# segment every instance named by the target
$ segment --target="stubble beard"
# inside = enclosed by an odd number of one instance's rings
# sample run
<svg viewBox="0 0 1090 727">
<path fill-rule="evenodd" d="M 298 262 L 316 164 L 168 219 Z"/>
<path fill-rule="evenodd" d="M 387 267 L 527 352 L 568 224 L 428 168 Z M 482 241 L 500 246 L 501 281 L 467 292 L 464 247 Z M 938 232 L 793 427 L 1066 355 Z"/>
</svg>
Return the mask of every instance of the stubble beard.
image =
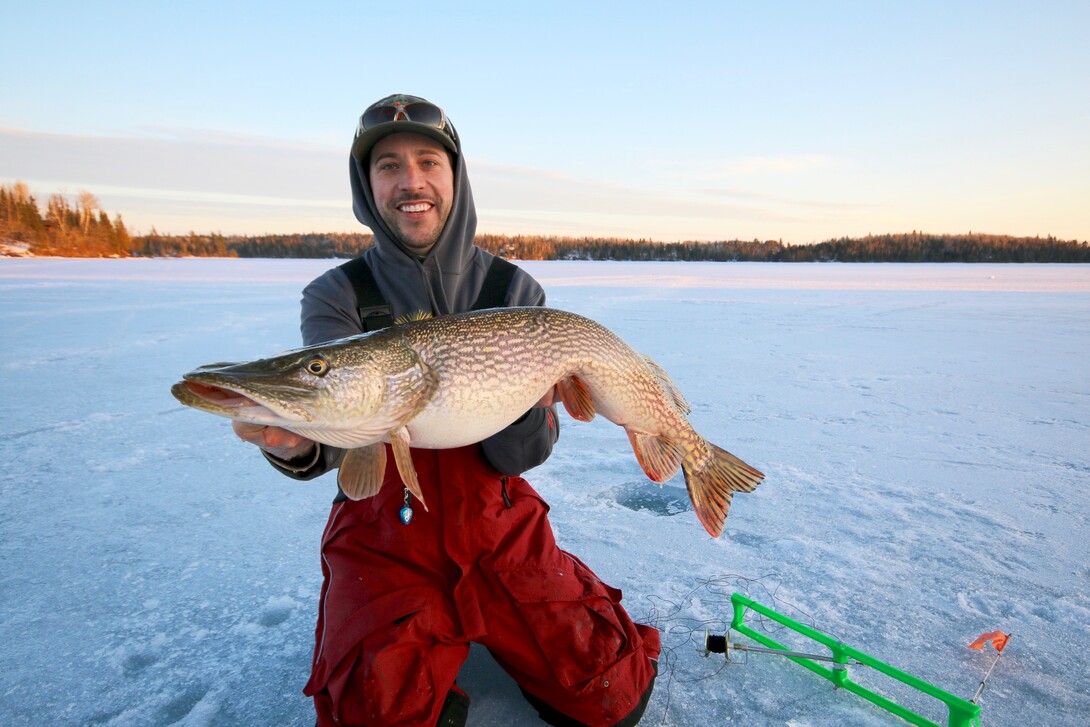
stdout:
<svg viewBox="0 0 1090 727">
<path fill-rule="evenodd" d="M 441 236 L 446 224 L 450 211 L 449 207 L 443 208 L 437 200 L 430 200 L 439 216 L 438 223 L 424 238 L 417 238 L 401 227 L 395 204 L 392 210 L 382 210 L 381 215 L 393 234 L 396 242 L 412 254 L 423 256 L 430 252 Z"/>
</svg>

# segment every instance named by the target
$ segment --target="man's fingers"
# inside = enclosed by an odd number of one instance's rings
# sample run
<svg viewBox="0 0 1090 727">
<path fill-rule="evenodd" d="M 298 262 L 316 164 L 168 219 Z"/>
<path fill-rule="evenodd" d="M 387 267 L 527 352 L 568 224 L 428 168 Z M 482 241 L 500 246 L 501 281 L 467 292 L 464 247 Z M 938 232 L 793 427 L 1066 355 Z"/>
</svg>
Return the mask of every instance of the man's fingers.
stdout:
<svg viewBox="0 0 1090 727">
<path fill-rule="evenodd" d="M 275 456 L 285 459 L 291 459 L 310 451 L 314 445 L 312 441 L 283 428 L 236 421 L 232 421 L 232 426 L 237 436 L 247 442 L 255 445 Z"/>
<path fill-rule="evenodd" d="M 533 406 L 541 408 L 546 408 L 552 406 L 557 400 L 556 391 L 556 387 L 554 386 Z"/>
<path fill-rule="evenodd" d="M 297 447 L 305 441 L 309 441 L 298 435 L 283 428 L 275 427 L 266 427 L 264 434 L 264 442 L 267 448 L 293 448 Z"/>
<path fill-rule="evenodd" d="M 268 427 L 261 425 L 236 421 L 232 420 L 232 427 L 237 436 L 247 442 L 259 445 L 264 444 L 264 430 Z"/>
</svg>

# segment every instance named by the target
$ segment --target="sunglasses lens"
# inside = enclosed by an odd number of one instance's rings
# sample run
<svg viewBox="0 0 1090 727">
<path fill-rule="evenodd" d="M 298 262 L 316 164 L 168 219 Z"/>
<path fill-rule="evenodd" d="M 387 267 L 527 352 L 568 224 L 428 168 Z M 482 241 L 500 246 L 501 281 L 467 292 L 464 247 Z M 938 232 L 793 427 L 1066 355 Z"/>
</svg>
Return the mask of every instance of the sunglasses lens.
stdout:
<svg viewBox="0 0 1090 727">
<path fill-rule="evenodd" d="M 365 129 L 373 128 L 375 126 L 392 121 L 399 110 L 392 106 L 380 106 L 368 109 L 365 113 L 362 120 Z"/>
<path fill-rule="evenodd" d="M 442 111 L 437 107 L 431 104 L 418 102 L 410 104 L 404 107 L 405 113 L 411 121 L 425 124 L 441 128 L 444 119 Z"/>
<path fill-rule="evenodd" d="M 363 117 L 363 124 L 365 129 L 369 129 L 378 125 L 394 121 L 407 120 L 432 126 L 442 128 L 444 120 L 442 111 L 437 107 L 429 103 L 416 102 L 402 106 L 386 105 L 374 107 L 367 110 Z"/>
</svg>

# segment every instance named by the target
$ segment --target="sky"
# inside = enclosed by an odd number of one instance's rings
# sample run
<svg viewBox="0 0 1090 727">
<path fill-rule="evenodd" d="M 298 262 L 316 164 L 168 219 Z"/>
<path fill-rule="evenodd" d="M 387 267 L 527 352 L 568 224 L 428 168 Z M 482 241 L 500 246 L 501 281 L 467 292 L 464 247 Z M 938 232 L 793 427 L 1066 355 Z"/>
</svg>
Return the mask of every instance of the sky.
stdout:
<svg viewBox="0 0 1090 727">
<path fill-rule="evenodd" d="M 411 3 L 371 2 L 2 2 L 0 51 L 0 183 L 26 182 L 38 199 L 87 190 L 134 232 L 250 234 L 365 231 L 351 213 L 346 157 L 358 116 L 367 105 L 389 93 L 414 93 L 442 105 L 462 136 L 482 232 L 633 237 L 660 240 L 779 239 L 792 244 L 886 232 L 989 233 L 1090 240 L 1090 56 L 1085 40 L 1090 8 L 1086 2 L 693 2 Z"/>
</svg>

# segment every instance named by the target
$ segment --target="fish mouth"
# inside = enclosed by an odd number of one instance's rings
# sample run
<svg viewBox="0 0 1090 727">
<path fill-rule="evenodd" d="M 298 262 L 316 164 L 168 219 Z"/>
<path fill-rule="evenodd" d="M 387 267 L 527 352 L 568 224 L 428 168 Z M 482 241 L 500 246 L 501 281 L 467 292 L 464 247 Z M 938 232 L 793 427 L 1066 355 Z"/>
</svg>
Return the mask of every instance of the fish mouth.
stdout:
<svg viewBox="0 0 1090 727">
<path fill-rule="evenodd" d="M 205 403 L 216 407 L 230 410 L 257 409 L 272 412 L 268 408 L 251 398 L 239 392 L 219 386 L 210 385 L 194 381 L 183 381 L 175 387 L 184 387 L 190 395 L 195 396 Z"/>
<path fill-rule="evenodd" d="M 305 408 L 277 399 L 275 388 L 282 388 L 296 399 L 301 392 L 296 387 L 275 387 L 267 395 L 241 383 L 208 380 L 210 375 L 200 370 L 183 376 L 183 380 L 172 386 L 171 393 L 181 403 L 200 410 L 235 420 L 274 426 L 311 422 L 313 418 Z"/>
</svg>

